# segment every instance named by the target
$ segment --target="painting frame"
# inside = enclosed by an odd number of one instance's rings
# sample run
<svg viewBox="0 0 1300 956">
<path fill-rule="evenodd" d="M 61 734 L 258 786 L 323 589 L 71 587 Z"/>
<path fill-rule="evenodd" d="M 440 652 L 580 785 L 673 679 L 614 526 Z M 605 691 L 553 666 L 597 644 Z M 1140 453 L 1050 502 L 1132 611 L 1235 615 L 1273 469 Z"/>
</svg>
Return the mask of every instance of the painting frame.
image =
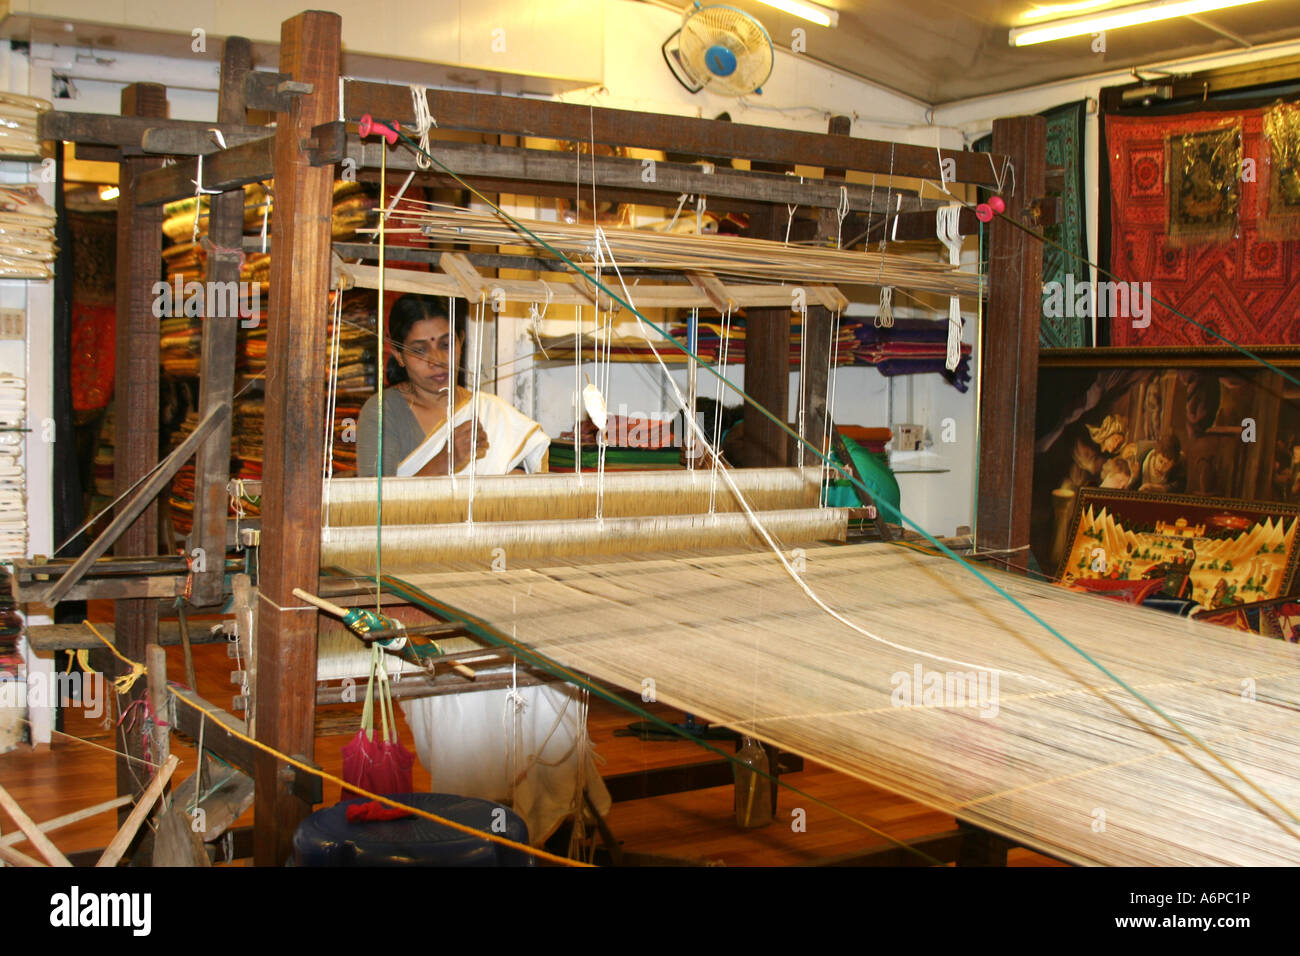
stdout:
<svg viewBox="0 0 1300 956">
<path fill-rule="evenodd" d="M 1067 533 L 1067 545 L 1056 571 L 1056 582 L 1090 591 L 1122 591 L 1129 581 L 1146 596 L 1153 592 L 1146 584 L 1157 579 L 1165 583 L 1159 593 L 1168 598 L 1191 601 L 1202 608 L 1216 610 L 1292 596 L 1300 560 L 1300 504 L 1081 486 L 1077 491 Z"/>
</svg>

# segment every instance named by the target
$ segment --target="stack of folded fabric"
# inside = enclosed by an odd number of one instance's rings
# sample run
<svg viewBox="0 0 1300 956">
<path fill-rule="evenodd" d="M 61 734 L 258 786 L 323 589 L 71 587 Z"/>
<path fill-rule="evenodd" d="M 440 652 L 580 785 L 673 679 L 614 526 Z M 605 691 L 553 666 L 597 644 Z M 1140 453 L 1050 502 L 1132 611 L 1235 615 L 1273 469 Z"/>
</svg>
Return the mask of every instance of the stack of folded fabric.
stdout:
<svg viewBox="0 0 1300 956">
<path fill-rule="evenodd" d="M 887 376 L 936 372 L 941 374 L 960 391 L 966 391 L 970 381 L 969 358 L 972 348 L 968 345 L 962 345 L 962 358 L 956 371 L 950 373 L 945 366 L 948 331 L 948 323 L 921 319 L 897 319 L 892 327 L 876 328 L 873 324 L 863 323 L 855 330 L 858 340 L 856 352 L 857 363 L 874 365 L 882 374 Z"/>
<path fill-rule="evenodd" d="M 52 279 L 51 265 L 55 257 L 54 230 L 56 218 L 55 211 L 42 200 L 35 186 L 0 186 L 0 277 L 23 279 Z"/>
<path fill-rule="evenodd" d="M 26 558 L 27 540 L 25 470 L 22 460 L 22 441 L 26 424 L 26 391 L 24 378 L 3 372 L 0 376 L 0 558 Z"/>
<path fill-rule="evenodd" d="M 192 378 L 198 375 L 202 332 L 199 318 L 181 317 L 162 318 L 160 326 L 160 353 L 162 366 L 167 374 L 175 377 Z"/>
<path fill-rule="evenodd" d="M 6 92 L 0 94 L 0 156 L 15 157 L 34 157 L 41 153 L 41 143 L 38 138 L 37 125 L 39 115 L 52 109 L 52 104 L 45 100 Z"/>
</svg>

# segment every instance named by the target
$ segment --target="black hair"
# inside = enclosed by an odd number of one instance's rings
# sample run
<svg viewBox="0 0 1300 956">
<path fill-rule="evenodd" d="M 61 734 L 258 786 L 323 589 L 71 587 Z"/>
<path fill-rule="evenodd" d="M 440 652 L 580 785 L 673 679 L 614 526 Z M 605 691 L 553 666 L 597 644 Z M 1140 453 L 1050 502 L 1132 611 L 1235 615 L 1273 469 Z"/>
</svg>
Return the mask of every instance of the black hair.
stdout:
<svg viewBox="0 0 1300 956">
<path fill-rule="evenodd" d="M 400 350 L 415 323 L 428 319 L 437 318 L 449 319 L 446 300 L 430 295 L 404 294 L 397 299 L 390 310 L 388 322 L 388 341 Z M 385 364 L 386 384 L 395 385 L 408 380 L 406 369 L 397 359 L 395 355 L 389 355 Z M 458 323 L 456 334 L 457 343 L 456 360 L 458 367 L 461 359 L 459 343 L 464 337 L 464 325 Z M 458 317 L 466 317 L 468 313 L 461 300 L 455 300 L 455 310 Z M 453 372 L 453 378 L 459 379 L 458 369 Z"/>
</svg>

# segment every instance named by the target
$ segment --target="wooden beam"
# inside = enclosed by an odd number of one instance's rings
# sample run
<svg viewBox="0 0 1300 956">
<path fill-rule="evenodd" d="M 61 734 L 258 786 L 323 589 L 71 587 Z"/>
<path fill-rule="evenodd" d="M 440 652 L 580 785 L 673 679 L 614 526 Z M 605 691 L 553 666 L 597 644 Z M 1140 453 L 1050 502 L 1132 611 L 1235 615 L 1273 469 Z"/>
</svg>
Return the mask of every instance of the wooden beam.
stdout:
<svg viewBox="0 0 1300 956">
<path fill-rule="evenodd" d="M 674 151 L 712 158 L 739 158 L 771 163 L 812 165 L 896 176 L 941 180 L 938 149 L 857 138 L 844 135 L 816 134 L 737 123 L 506 96 L 429 89 L 428 102 L 439 128 L 540 137 Z M 377 119 L 397 120 L 407 128 L 414 124 L 413 106 L 408 86 L 349 80 L 345 90 L 345 116 L 352 123 L 368 112 Z M 994 167 L 1001 168 L 1000 157 L 963 151 L 942 150 L 942 159 L 954 161 L 955 181 L 995 186 Z"/>
<path fill-rule="evenodd" d="M 317 612 L 292 595 L 293 587 L 314 588 L 319 579 L 324 389 L 330 254 L 333 167 L 313 167 L 304 143 L 314 126 L 335 119 L 338 107 L 341 18 L 334 13 L 307 11 L 282 24 L 280 69 L 295 82 L 312 84 L 314 93 L 296 97 L 290 112 L 278 114 L 275 148 L 276 248 L 271 270 L 270 314 L 275 317 L 268 332 L 260 590 L 262 599 L 258 605 L 258 667 L 252 724 L 258 740 L 284 753 L 311 761 L 314 751 Z M 256 863 L 281 866 L 290 855 L 293 832 L 312 807 L 292 792 L 277 761 L 262 753 L 256 763 Z"/>
<path fill-rule="evenodd" d="M 83 624 L 52 624 L 48 625 L 28 625 L 23 631 L 33 651 L 53 652 L 57 650 L 90 649 L 103 648 L 103 643 Z M 210 629 L 211 624 L 224 625 L 223 621 L 203 621 L 191 626 L 191 640 L 196 644 L 227 642 L 228 637 L 223 627 L 214 633 Z M 165 647 L 181 644 L 181 633 L 178 621 L 160 621 L 157 643 Z M 115 627 L 110 624 L 96 624 L 97 629 L 111 643 L 115 641 Z"/>
<path fill-rule="evenodd" d="M 1007 219 L 1019 220 L 1031 203 L 1042 196 L 1045 188 L 1046 120 L 1032 116 L 1003 119 L 994 122 L 994 150 L 1009 155 L 1018 175 L 1016 193 L 1003 196 L 1007 204 L 1005 215 L 994 220 L 990 230 L 990 296 L 985 316 L 980 359 L 980 445 L 976 535 L 979 548 L 996 550 L 1024 548 L 1029 542 L 1040 322 L 1042 307 L 1042 244 Z M 1029 553 L 1016 550 L 1011 563 L 1025 568 Z"/>
<path fill-rule="evenodd" d="M 627 193 L 636 201 L 675 205 L 678 194 L 708 195 L 711 208 L 716 199 L 735 199 L 758 203 L 796 204 L 803 207 L 837 208 L 841 200 L 840 184 L 783 174 L 718 167 L 707 173 L 700 165 L 656 161 L 649 166 L 644 159 L 612 156 L 595 156 L 595 174 L 600 200 Z M 573 196 L 574 163 L 571 153 L 534 149 L 433 140 L 431 154 L 478 188 L 490 191 L 479 181 L 486 178 L 496 191 L 525 193 L 541 184 L 555 184 Z M 936 205 L 932 200 L 921 201 L 914 191 L 874 189 L 868 184 L 850 183 L 846 185 L 850 211 L 894 214 L 901 195 L 903 211 L 913 211 Z M 349 136 L 347 154 L 361 169 L 378 169 L 380 145 Z M 409 150 L 391 151 L 388 160 L 389 169 L 416 169 L 415 157 Z M 452 184 L 436 166 L 426 175 L 439 184 Z M 583 156 L 584 177 L 589 175 L 591 156 Z"/>
<path fill-rule="evenodd" d="M 195 121 L 167 120 L 165 110 L 156 114 L 129 114 L 125 112 L 120 116 L 57 111 L 45 112 L 38 117 L 38 135 L 40 139 L 73 142 L 81 146 L 123 147 L 141 152 L 146 134 L 153 130 L 169 129 L 176 138 L 174 142 L 166 142 L 167 152 L 177 152 L 189 141 L 204 149 L 212 140 L 210 131 L 214 126 L 220 129 L 229 147 L 267 136 L 266 128 L 258 126 L 228 125 Z"/>
<path fill-rule="evenodd" d="M 152 310 L 154 283 L 161 278 L 162 209 L 140 209 L 135 202 L 140 176 L 161 166 L 162 158 L 124 158 L 119 168 L 119 201 L 117 210 L 115 424 L 114 482 L 116 494 L 122 496 L 155 465 L 159 456 L 159 413 L 160 325 Z M 116 646 L 128 660 L 143 661 L 146 646 L 157 639 L 158 604 L 152 599 L 128 599 L 115 603 Z M 124 556 L 149 556 L 159 553 L 157 506 L 149 502 L 115 542 L 115 553 Z M 141 83 L 126 86 L 121 93 L 121 113 L 146 125 L 167 117 L 166 88 L 159 84 Z M 117 758 L 117 795 L 139 794 L 138 773 L 131 759 Z M 117 697 L 119 714 L 142 699 L 146 690 L 143 682 L 137 681 L 131 691 Z M 130 758 L 144 759 L 140 735 L 126 735 L 120 746 Z M 128 668 L 114 657 L 112 678 L 129 672 Z M 130 506 L 124 505 L 118 508 L 119 517 Z"/>
<path fill-rule="evenodd" d="M 202 184 L 205 189 L 236 190 L 248 183 L 269 179 L 273 167 L 272 159 L 274 136 L 264 137 L 225 149 L 203 159 Z M 183 160 L 142 177 L 136 201 L 141 206 L 158 206 L 195 195 L 195 182 L 199 176 L 197 160 Z"/>
<path fill-rule="evenodd" d="M 212 714 L 213 719 L 207 719 L 204 714 L 180 701 L 174 709 L 175 729 L 197 741 L 202 734 L 205 749 L 245 772 L 252 774 L 259 752 L 252 745 L 232 734 L 231 729 L 247 736 L 248 730 L 245 721 L 213 705 L 189 689 L 173 687 L 169 691 L 176 696 L 197 706 Z"/>
<path fill-rule="evenodd" d="M 115 543 L 125 540 L 133 523 L 142 512 L 155 511 L 154 501 L 212 431 L 230 419 L 230 404 L 222 404 L 213 409 L 178 447 L 170 453 L 151 475 L 118 510 L 112 521 L 96 539 L 73 563 L 46 594 L 45 601 L 52 605 L 64 599 L 82 578 L 93 563 Z M 214 559 L 224 571 L 224 546 Z M 156 420 L 157 410 L 155 394 L 154 416 Z M 154 614 L 154 629 L 156 635 L 156 613 Z M 158 550 L 155 542 L 150 551 Z M 154 338 L 155 349 L 158 340 L 156 334 Z"/>
<path fill-rule="evenodd" d="M 187 551 L 200 548 L 207 568 L 195 575 L 190 604 L 199 607 L 218 604 L 223 600 L 229 492 L 232 416 L 213 431 L 198 451 L 195 463 L 194 524 Z M 202 324 L 199 406 L 200 418 L 224 404 L 232 406 L 238 347 L 239 316 L 207 316 Z M 209 236 L 217 252 L 208 259 L 207 280 L 217 283 L 239 282 L 244 210 L 243 189 L 234 189 L 213 197 L 210 205 Z M 245 79 L 252 67 L 252 43 L 244 37 L 229 37 L 224 44 L 218 114 L 220 123 L 243 123 L 247 114 L 244 97 Z"/>
</svg>

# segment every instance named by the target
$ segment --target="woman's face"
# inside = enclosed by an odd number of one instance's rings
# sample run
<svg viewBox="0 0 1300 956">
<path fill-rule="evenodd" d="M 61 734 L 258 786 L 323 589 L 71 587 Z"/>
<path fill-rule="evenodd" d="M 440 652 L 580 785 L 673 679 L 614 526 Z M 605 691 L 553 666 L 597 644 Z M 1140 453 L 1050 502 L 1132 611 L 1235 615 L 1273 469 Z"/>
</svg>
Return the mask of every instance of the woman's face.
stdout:
<svg viewBox="0 0 1300 956">
<path fill-rule="evenodd" d="M 451 379 L 450 368 L 450 355 L 452 344 L 449 323 L 445 317 L 434 317 L 417 321 L 411 327 L 398 354 L 398 360 L 406 369 L 409 378 L 414 385 L 428 391 L 445 391 Z M 455 347 L 459 352 L 459 341 Z"/>
</svg>

